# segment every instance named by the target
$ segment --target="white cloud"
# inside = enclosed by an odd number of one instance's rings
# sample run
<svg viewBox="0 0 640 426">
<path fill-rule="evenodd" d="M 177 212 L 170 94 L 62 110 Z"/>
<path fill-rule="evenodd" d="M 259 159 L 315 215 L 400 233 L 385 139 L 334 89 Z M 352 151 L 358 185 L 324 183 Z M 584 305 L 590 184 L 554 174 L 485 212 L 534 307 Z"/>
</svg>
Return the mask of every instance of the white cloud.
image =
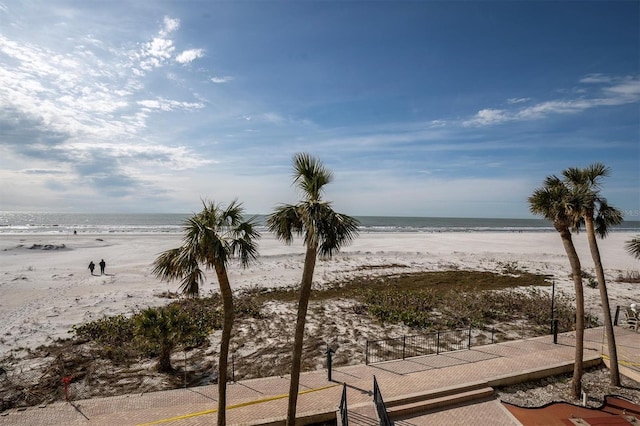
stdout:
<svg viewBox="0 0 640 426">
<path fill-rule="evenodd" d="M 172 32 L 176 31 L 180 26 L 180 21 L 181 20 L 172 18 L 165 16 L 163 20 L 163 24 L 164 24 L 163 28 L 160 32 L 161 36 L 165 36 Z"/>
<path fill-rule="evenodd" d="M 427 126 L 431 128 L 445 127 L 447 124 L 448 123 L 444 120 L 433 120 L 429 122 Z"/>
<path fill-rule="evenodd" d="M 594 74 L 589 74 L 582 78 L 579 82 L 587 84 L 594 83 L 609 83 L 612 81 L 611 77 L 605 75 L 600 73 L 592 73 Z"/>
<path fill-rule="evenodd" d="M 610 87 L 604 88 L 604 91 L 608 94 L 612 96 L 622 96 L 623 100 L 628 98 L 630 102 L 637 101 L 640 97 L 640 78 L 628 78 Z"/>
<path fill-rule="evenodd" d="M 589 96 L 587 90 L 580 93 L 580 98 L 570 99 L 562 99 L 546 101 L 524 108 L 512 110 L 504 110 L 487 108 L 481 110 L 470 119 L 463 121 L 463 126 L 485 126 L 498 124 L 511 121 L 540 119 L 553 114 L 573 114 L 594 108 L 608 106 L 615 106 L 640 102 L 640 79 L 636 77 L 616 78 L 595 73 L 580 80 L 584 83 L 604 83 L 608 85 L 600 89 L 599 93 Z"/>
<path fill-rule="evenodd" d="M 180 53 L 176 58 L 177 63 L 185 64 L 190 63 L 196 59 L 200 58 L 204 56 L 204 49 L 190 49 Z"/>
<path fill-rule="evenodd" d="M 233 80 L 233 77 L 229 76 L 223 76 L 221 77 L 215 76 L 210 79 L 213 83 L 220 84 L 229 82 Z"/>
<path fill-rule="evenodd" d="M 510 104 L 516 104 L 528 102 L 531 99 L 530 98 L 523 98 L 511 98 L 506 101 Z"/>
<path fill-rule="evenodd" d="M 64 43 L 34 43 L 0 33 L 0 126 L 3 130 L 0 147 L 5 152 L 3 158 L 20 160 L 22 175 L 38 180 L 38 185 L 72 185 L 90 193 L 89 187 L 104 189 L 115 196 L 132 193 L 143 186 L 149 194 L 159 192 L 160 188 L 150 183 L 158 170 L 179 171 L 201 167 L 212 162 L 183 146 L 166 146 L 162 143 L 164 136 L 148 123 L 156 114 L 177 111 L 192 111 L 204 108 L 206 101 L 195 95 L 191 89 L 161 74 L 146 76 L 149 70 L 162 66 L 175 66 L 174 57 L 177 47 L 169 36 L 179 28 L 179 20 L 166 17 L 161 28 L 153 38 L 137 43 L 137 50 L 131 51 L 132 40 L 117 45 L 100 35 L 75 34 L 66 28 L 60 38 Z M 201 48 L 182 51 L 175 61 L 191 61 L 205 53 Z M 180 86 L 180 93 L 191 94 L 191 99 L 175 100 L 163 94 L 170 93 L 172 86 Z M 165 78 L 162 85 L 151 79 Z M 66 170 L 64 175 L 51 171 Z"/>
<path fill-rule="evenodd" d="M 504 110 L 486 108 L 481 110 L 471 119 L 463 122 L 463 125 L 468 126 L 481 126 L 497 124 L 506 121 L 510 119 L 508 115 Z"/>
<path fill-rule="evenodd" d="M 165 99 L 161 98 L 158 98 L 154 100 L 143 100 L 137 101 L 137 104 L 142 106 L 150 110 L 172 111 L 178 109 L 190 110 L 203 108 L 204 104 L 197 102 L 185 102 Z"/>
<path fill-rule="evenodd" d="M 175 47 L 172 40 L 156 37 L 151 41 L 143 44 L 141 52 L 138 54 L 139 62 L 139 66 L 146 71 L 162 66 L 171 56 L 175 49 Z"/>
</svg>

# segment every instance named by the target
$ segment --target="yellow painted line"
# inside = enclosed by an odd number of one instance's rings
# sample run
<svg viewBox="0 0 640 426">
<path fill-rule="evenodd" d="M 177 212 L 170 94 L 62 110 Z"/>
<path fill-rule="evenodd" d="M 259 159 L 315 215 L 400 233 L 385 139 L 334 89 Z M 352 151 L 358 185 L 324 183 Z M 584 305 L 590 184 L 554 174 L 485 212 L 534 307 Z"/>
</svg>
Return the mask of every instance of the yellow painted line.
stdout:
<svg viewBox="0 0 640 426">
<path fill-rule="evenodd" d="M 218 411 L 217 409 L 213 409 L 192 413 L 179 416 L 157 420 L 150 422 L 138 424 L 135 426 L 147 426 L 170 422 L 214 413 Z M 257 404 L 285 398 L 288 398 L 288 393 L 252 401 L 250 401 L 233 405 L 227 406 L 227 410 L 244 407 Z M 324 390 L 338 386 L 338 384 L 333 384 L 323 387 L 311 389 L 299 392 L 298 395 L 303 395 L 305 394 Z"/>
<path fill-rule="evenodd" d="M 632 362 L 618 359 L 618 364 L 625 366 L 629 366 L 638 367 L 640 366 L 640 363 L 636 362 Z M 609 360 L 609 358 L 607 355 L 603 354 L 602 353 L 602 357 L 605 359 Z"/>
</svg>

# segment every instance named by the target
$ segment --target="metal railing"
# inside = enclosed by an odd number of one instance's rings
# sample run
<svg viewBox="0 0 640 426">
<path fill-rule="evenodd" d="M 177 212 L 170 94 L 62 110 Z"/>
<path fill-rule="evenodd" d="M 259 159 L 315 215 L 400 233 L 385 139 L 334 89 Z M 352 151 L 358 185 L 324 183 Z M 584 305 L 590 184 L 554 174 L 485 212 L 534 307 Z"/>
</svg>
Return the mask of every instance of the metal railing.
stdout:
<svg viewBox="0 0 640 426">
<path fill-rule="evenodd" d="M 343 383 L 343 389 L 340 403 L 339 408 L 341 424 L 343 426 L 348 426 L 348 415 L 347 394 L 347 390 L 346 383 Z"/>
<path fill-rule="evenodd" d="M 379 420 L 381 426 L 391 426 L 392 424 L 388 416 L 385 404 L 376 379 L 374 374 L 373 381 L 373 399 L 376 410 Z"/>
<path fill-rule="evenodd" d="M 471 348 L 472 328 L 447 331 L 440 331 L 431 333 L 406 336 L 395 338 L 376 340 L 367 340 L 365 351 L 365 363 L 367 364 L 391 360 L 434 354 L 445 352 Z M 493 333 L 490 341 L 493 342 Z"/>
</svg>

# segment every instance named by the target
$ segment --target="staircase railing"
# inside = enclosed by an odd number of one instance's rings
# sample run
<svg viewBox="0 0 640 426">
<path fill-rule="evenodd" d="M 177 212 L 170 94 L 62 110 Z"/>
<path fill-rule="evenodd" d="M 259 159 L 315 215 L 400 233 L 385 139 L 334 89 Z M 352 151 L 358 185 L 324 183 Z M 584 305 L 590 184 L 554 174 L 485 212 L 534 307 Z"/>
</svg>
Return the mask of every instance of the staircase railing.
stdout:
<svg viewBox="0 0 640 426">
<path fill-rule="evenodd" d="M 385 404 L 376 379 L 374 374 L 373 393 L 373 397 L 374 403 L 378 416 L 380 422 L 380 426 L 392 426 L 390 419 L 389 419 Z"/>
</svg>

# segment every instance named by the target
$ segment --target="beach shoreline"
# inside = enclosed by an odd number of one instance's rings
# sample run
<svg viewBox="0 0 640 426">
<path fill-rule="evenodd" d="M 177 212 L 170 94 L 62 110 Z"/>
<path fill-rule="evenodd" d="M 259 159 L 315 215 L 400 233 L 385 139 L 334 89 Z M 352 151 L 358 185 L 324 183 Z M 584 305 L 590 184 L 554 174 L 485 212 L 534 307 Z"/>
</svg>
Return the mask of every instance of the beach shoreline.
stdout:
<svg viewBox="0 0 640 426">
<path fill-rule="evenodd" d="M 180 244 L 182 235 L 163 233 L 126 234 L 82 234 L 75 235 L 25 234 L 3 236 L 0 242 L 0 341 L 0 358 L 19 348 L 34 348 L 61 338 L 71 337 L 69 331 L 73 325 L 97 319 L 105 315 L 126 314 L 151 306 L 167 304 L 169 300 L 158 296 L 164 293 L 178 291 L 178 282 L 163 282 L 153 276 L 152 263 L 158 254 Z M 321 285 L 359 274 L 378 274 L 458 269 L 463 270 L 498 271 L 508 265 L 530 272 L 548 275 L 555 281 L 557 291 L 573 296 L 569 264 L 559 237 L 555 232 L 501 232 L 404 232 L 364 233 L 331 260 L 319 260 L 314 275 L 315 285 Z M 304 251 L 300 238 L 290 246 L 284 245 L 270 234 L 264 234 L 260 242 L 260 258 L 244 270 L 235 261 L 229 264 L 229 276 L 233 288 L 252 287 L 288 287 L 297 285 L 301 277 Z M 615 281 L 617 276 L 640 271 L 640 263 L 625 251 L 624 243 L 634 236 L 635 232 L 615 232 L 599 242 L 608 285 L 611 307 L 640 301 L 640 284 L 620 283 Z M 593 268 L 585 233 L 573 236 L 584 271 L 592 272 Z M 587 314 L 598 315 L 600 310 L 599 290 L 590 288 L 585 284 L 585 301 Z M 92 276 L 87 268 L 90 260 L 97 264 L 103 258 L 106 262 L 106 274 L 100 276 L 98 267 Z M 206 294 L 216 290 L 215 274 L 209 272 L 201 293 Z"/>
</svg>

